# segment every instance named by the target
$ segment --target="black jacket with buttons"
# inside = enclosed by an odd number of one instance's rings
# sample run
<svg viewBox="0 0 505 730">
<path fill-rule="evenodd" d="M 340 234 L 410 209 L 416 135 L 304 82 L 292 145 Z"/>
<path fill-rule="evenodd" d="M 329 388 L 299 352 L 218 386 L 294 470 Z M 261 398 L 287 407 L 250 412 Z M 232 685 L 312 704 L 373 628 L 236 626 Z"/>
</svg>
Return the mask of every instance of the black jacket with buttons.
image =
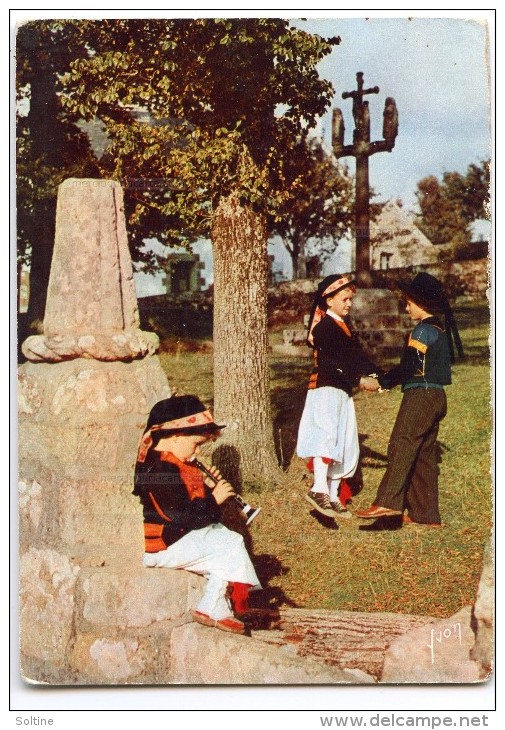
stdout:
<svg viewBox="0 0 505 730">
<path fill-rule="evenodd" d="M 312 333 L 314 345 L 314 366 L 309 383 L 309 389 L 328 386 L 340 389 L 351 395 L 353 390 L 358 387 L 361 377 L 381 372 L 369 358 L 363 349 L 356 335 L 349 336 L 333 317 L 326 315 L 314 328 Z"/>
</svg>

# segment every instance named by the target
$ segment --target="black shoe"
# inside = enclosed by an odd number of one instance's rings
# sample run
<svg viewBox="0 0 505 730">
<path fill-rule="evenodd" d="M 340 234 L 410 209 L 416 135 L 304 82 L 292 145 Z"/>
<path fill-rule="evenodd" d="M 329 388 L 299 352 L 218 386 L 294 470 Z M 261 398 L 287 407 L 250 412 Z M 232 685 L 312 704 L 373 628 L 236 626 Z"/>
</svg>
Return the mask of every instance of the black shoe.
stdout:
<svg viewBox="0 0 505 730">
<path fill-rule="evenodd" d="M 398 516 L 388 517 L 383 517 L 376 520 L 372 523 L 367 525 L 360 526 L 358 529 L 361 531 L 369 531 L 373 532 L 378 531 L 391 531 L 398 530 L 402 528 L 402 515 Z"/>
<path fill-rule="evenodd" d="M 337 513 L 333 510 L 328 495 L 324 493 L 316 492 L 309 491 L 305 496 L 306 501 L 307 501 L 320 513 L 328 517 L 336 517 Z"/>
</svg>

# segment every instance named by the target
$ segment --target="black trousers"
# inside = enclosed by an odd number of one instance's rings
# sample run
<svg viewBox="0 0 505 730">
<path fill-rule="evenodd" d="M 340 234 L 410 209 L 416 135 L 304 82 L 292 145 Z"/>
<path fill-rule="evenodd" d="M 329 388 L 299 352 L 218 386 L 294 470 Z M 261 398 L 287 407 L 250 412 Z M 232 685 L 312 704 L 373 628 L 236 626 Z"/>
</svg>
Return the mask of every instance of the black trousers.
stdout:
<svg viewBox="0 0 505 730">
<path fill-rule="evenodd" d="M 438 469 L 439 452 L 437 446 L 437 439 L 440 421 L 446 416 L 447 404 L 445 390 L 433 388 L 413 388 L 405 390 L 388 446 L 388 466 L 379 486 L 374 504 L 402 511 L 407 509 L 412 520 L 422 523 L 441 523 L 438 502 Z"/>
</svg>

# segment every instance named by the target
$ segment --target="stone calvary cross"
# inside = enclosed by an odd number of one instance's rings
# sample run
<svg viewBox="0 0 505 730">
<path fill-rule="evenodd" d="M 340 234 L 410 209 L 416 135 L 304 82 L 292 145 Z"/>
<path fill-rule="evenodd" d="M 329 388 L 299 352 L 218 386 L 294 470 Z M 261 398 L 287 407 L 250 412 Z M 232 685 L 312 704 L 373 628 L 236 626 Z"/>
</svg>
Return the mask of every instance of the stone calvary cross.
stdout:
<svg viewBox="0 0 505 730">
<path fill-rule="evenodd" d="M 378 85 L 364 90 L 363 73 L 359 71 L 356 75 L 357 81 L 357 90 L 342 93 L 342 99 L 353 98 L 352 108 L 355 126 L 352 145 L 344 145 L 345 126 L 341 110 L 337 108 L 333 109 L 332 130 L 332 141 L 333 151 L 336 157 L 352 156 L 356 157 L 355 210 L 355 224 L 356 256 L 355 265 L 357 279 L 361 286 L 371 286 L 370 267 L 370 259 L 369 200 L 370 196 L 369 179 L 369 157 L 378 152 L 393 150 L 398 130 L 398 115 L 395 100 L 391 97 L 386 97 L 383 115 L 383 140 L 370 142 L 370 116 L 368 102 L 363 100 L 364 95 L 380 93 Z"/>
</svg>

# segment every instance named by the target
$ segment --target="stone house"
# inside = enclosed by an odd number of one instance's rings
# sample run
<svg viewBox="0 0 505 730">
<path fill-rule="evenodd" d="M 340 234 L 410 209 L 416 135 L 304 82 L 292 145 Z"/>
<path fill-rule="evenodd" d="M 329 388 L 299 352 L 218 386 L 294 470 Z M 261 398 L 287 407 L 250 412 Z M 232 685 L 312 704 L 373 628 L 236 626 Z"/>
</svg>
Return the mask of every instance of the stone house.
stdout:
<svg viewBox="0 0 505 730">
<path fill-rule="evenodd" d="M 412 216 L 405 211 L 398 202 L 389 200 L 383 207 L 379 215 L 370 225 L 370 236 L 371 240 L 370 261 L 372 270 L 396 269 L 420 265 L 433 264 L 437 262 L 442 251 L 446 249 L 446 246 L 434 245 L 415 224 Z"/>
</svg>

